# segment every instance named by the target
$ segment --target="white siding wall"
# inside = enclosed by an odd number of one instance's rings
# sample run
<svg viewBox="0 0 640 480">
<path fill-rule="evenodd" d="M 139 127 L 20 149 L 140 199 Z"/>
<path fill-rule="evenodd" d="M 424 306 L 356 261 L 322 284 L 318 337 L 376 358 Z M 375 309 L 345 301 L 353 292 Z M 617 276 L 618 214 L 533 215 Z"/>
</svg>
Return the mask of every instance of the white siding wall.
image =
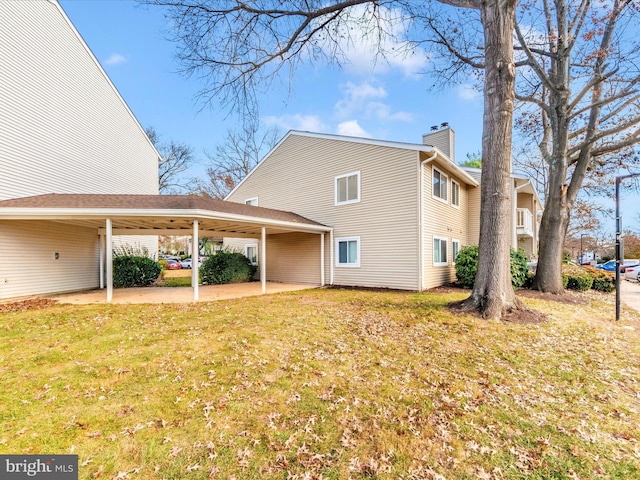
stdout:
<svg viewBox="0 0 640 480">
<path fill-rule="evenodd" d="M 261 206 L 291 211 L 334 228 L 334 238 L 359 236 L 361 240 L 360 268 L 334 267 L 334 284 L 341 285 L 383 287 L 415 290 L 419 288 L 418 281 L 418 213 L 419 165 L 417 152 L 413 151 L 330 139 L 290 135 L 228 199 L 241 203 L 247 198 L 259 196 Z M 359 170 L 361 183 L 360 202 L 335 206 L 335 177 Z M 325 279 L 330 280 L 329 235 L 326 235 Z M 319 245 L 319 238 L 311 242 Z M 317 275 L 314 270 L 309 275 Z"/>
<path fill-rule="evenodd" d="M 158 194 L 158 156 L 140 126 L 58 5 L 48 0 L 0 1 L 0 200 L 50 193 L 69 193 Z M 27 221 L 29 237 L 21 243 L 16 235 L 24 229 L 15 225 L 8 229 L 0 229 L 0 297 L 6 297 L 8 291 L 14 296 L 96 286 L 98 265 L 94 249 L 97 232 L 59 225 L 40 228 Z M 63 258 L 56 262 L 50 261 L 51 247 L 63 239 L 65 248 Z M 153 254 L 157 251 L 157 237 L 136 237 L 133 241 L 147 246 Z M 6 266 L 21 263 L 20 278 L 17 270 L 7 274 Z M 72 255 L 74 263 L 64 263 Z"/>
<path fill-rule="evenodd" d="M 0 221 L 1 240 L 0 245 L 0 299 L 31 295 L 52 293 L 95 288 L 99 286 L 99 239 L 96 230 L 50 222 L 36 221 Z M 59 258 L 55 259 L 55 252 L 59 253 Z"/>
<path fill-rule="evenodd" d="M 49 193 L 127 193 L 154 194 L 158 193 L 157 155 L 135 119 L 59 8 L 47 0 L 0 2 L 0 84 L 2 88 L 2 100 L 0 104 L 0 200 Z"/>
</svg>

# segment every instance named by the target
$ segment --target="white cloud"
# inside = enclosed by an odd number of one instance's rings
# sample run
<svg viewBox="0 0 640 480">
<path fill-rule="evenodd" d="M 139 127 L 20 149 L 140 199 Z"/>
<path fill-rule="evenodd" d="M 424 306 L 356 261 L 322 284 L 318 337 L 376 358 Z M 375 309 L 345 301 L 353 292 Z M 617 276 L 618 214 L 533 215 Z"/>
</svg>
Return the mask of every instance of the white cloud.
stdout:
<svg viewBox="0 0 640 480">
<path fill-rule="evenodd" d="M 348 118 L 357 115 L 361 115 L 365 118 L 387 121 L 409 121 L 413 120 L 413 115 L 407 112 L 393 112 L 390 106 L 383 102 L 377 101 L 388 96 L 388 92 L 382 86 L 378 86 L 371 82 L 365 82 L 358 84 L 351 82 L 347 82 L 343 89 L 343 98 L 336 103 L 334 107 L 334 112 L 338 118 Z"/>
<path fill-rule="evenodd" d="M 126 57 L 122 55 L 117 53 L 113 53 L 104 61 L 105 65 L 115 65 L 120 64 L 126 62 Z"/>
<path fill-rule="evenodd" d="M 357 120 L 350 120 L 340 123 L 337 127 L 337 133 L 340 135 L 360 137 L 368 138 L 372 138 L 371 134 L 365 130 L 359 125 Z"/>
<path fill-rule="evenodd" d="M 475 100 L 480 97 L 480 92 L 471 84 L 462 84 L 457 87 L 457 91 L 458 97 L 464 100 Z"/>
<path fill-rule="evenodd" d="M 295 115 L 269 116 L 263 118 L 264 123 L 269 126 L 275 126 L 284 130 L 298 130 L 314 132 L 326 132 L 328 128 L 317 115 L 309 115 L 293 114 Z"/>
<path fill-rule="evenodd" d="M 411 21 L 403 17 L 400 9 L 392 9 L 381 6 L 362 5 L 346 9 L 341 15 L 340 24 L 336 31 L 320 40 L 318 45 L 328 57 L 336 57 L 350 73 L 362 74 L 385 73 L 392 69 L 398 69 L 406 76 L 417 76 L 429 62 L 429 55 L 421 48 L 413 46 L 406 40 Z"/>
</svg>

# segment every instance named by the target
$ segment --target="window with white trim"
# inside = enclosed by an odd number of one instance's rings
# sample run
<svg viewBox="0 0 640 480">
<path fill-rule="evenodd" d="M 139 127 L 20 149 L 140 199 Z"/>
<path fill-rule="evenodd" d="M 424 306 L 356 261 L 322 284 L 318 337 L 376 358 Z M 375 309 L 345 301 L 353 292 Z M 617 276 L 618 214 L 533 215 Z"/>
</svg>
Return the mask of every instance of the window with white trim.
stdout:
<svg viewBox="0 0 640 480">
<path fill-rule="evenodd" d="M 434 167 L 433 168 L 432 173 L 433 179 L 433 188 L 432 193 L 433 197 L 442 201 L 447 202 L 447 189 L 448 177 L 443 173 Z"/>
<path fill-rule="evenodd" d="M 447 255 L 447 248 L 448 238 L 433 237 L 433 266 L 448 266 Z"/>
<path fill-rule="evenodd" d="M 452 239 L 452 263 L 455 264 L 456 260 L 456 258 L 460 250 L 460 240 L 454 239 Z"/>
<path fill-rule="evenodd" d="M 360 201 L 360 173 L 359 171 L 353 172 L 343 175 L 335 177 L 335 204 L 337 205 L 361 202 Z"/>
<path fill-rule="evenodd" d="M 249 245 L 245 245 L 245 255 L 249 260 L 252 265 L 257 265 L 258 263 L 258 246 L 254 244 L 247 244 Z"/>
<path fill-rule="evenodd" d="M 253 197 L 245 200 L 245 204 L 248 205 L 254 206 L 258 206 L 258 197 Z"/>
<path fill-rule="evenodd" d="M 336 267 L 360 267 L 360 237 L 344 237 L 335 239 L 336 247 Z"/>
<path fill-rule="evenodd" d="M 460 205 L 460 184 L 453 180 L 451 180 L 451 202 L 452 206 L 459 207 Z"/>
</svg>

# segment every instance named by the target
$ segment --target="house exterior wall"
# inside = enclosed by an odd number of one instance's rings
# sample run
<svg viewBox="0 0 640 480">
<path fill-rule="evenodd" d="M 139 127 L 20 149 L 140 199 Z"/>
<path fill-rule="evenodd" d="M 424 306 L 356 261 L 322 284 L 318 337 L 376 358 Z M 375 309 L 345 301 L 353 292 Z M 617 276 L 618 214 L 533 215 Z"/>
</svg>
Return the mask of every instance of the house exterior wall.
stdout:
<svg viewBox="0 0 640 480">
<path fill-rule="evenodd" d="M 425 288 L 431 288 L 455 281 L 455 265 L 453 255 L 453 241 L 458 240 L 460 248 L 469 244 L 469 212 L 468 207 L 470 194 L 476 193 L 477 188 L 469 187 L 447 167 L 445 162 L 424 165 L 424 184 L 425 190 L 423 198 L 424 219 L 423 227 L 424 283 Z M 447 202 L 433 196 L 433 178 L 434 168 L 447 176 Z M 447 249 L 447 265 L 434 264 L 434 238 L 446 239 Z M 459 207 L 453 205 L 451 199 L 451 183 L 453 179 L 460 187 Z"/>
<path fill-rule="evenodd" d="M 419 164 L 417 154 L 413 151 L 355 142 L 298 135 L 289 135 L 227 199 L 242 203 L 249 198 L 258 197 L 259 206 L 291 211 L 334 228 L 334 239 L 359 237 L 360 243 L 360 267 L 334 266 L 334 285 L 383 287 L 415 290 L 419 288 L 418 216 Z M 335 192 L 336 177 L 353 172 L 360 172 L 360 202 L 336 205 Z M 330 236 L 326 234 L 325 253 L 325 279 L 330 282 Z"/>
<path fill-rule="evenodd" d="M 0 83 L 2 90 L 0 105 L 0 200 L 52 193 L 158 194 L 158 154 L 133 115 L 66 16 L 57 3 L 49 0 L 0 2 Z M 5 276 L 5 265 L 13 265 L 19 257 L 24 279 L 11 281 L 9 290 L 16 295 L 25 295 L 71 287 L 59 274 L 64 261 L 41 263 L 41 251 L 21 249 L 16 236 L 23 229 L 13 225 L 0 231 L 0 277 Z M 93 248 L 98 235 L 81 229 L 48 225 L 40 230 L 42 242 L 28 236 L 24 244 L 37 249 L 47 247 L 56 239 L 48 239 L 47 235 L 62 235 L 62 229 L 67 228 L 66 242 L 78 247 L 73 265 L 64 266 L 64 276 L 77 277 L 76 286 L 98 285 L 98 267 Z M 157 253 L 157 237 L 133 237 L 129 243 L 144 245 L 153 253 Z M 79 256 L 88 252 L 92 262 L 91 266 L 78 263 Z M 31 227 L 24 235 L 33 235 L 35 230 Z M 87 281 L 87 275 L 92 275 L 91 282 Z M 49 259 L 50 248 L 44 256 Z"/>
<path fill-rule="evenodd" d="M 481 190 L 480 186 L 476 187 L 471 187 L 467 189 L 467 204 L 468 228 L 467 245 L 476 245 L 479 243 L 480 225 Z M 466 168 L 465 171 L 478 182 L 480 182 L 481 171 L 478 169 L 472 169 Z"/>
<path fill-rule="evenodd" d="M 27 295 L 47 294 L 94 288 L 99 287 L 99 238 L 95 230 L 58 223 L 41 221 L 0 221 L 1 240 L 0 245 L 0 299 L 19 297 Z M 59 258 L 54 258 L 57 251 Z"/>
</svg>

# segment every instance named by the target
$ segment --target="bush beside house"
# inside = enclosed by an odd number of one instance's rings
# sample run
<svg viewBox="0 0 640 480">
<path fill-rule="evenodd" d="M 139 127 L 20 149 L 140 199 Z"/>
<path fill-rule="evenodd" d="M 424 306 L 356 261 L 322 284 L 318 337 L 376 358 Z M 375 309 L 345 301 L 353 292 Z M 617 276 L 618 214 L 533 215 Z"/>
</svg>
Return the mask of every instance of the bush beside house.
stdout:
<svg viewBox="0 0 640 480">
<path fill-rule="evenodd" d="M 203 284 L 214 284 L 237 283 L 246 282 L 250 280 L 256 272 L 256 268 L 245 255 L 239 252 L 222 250 L 207 259 L 200 268 L 200 278 Z"/>
</svg>

